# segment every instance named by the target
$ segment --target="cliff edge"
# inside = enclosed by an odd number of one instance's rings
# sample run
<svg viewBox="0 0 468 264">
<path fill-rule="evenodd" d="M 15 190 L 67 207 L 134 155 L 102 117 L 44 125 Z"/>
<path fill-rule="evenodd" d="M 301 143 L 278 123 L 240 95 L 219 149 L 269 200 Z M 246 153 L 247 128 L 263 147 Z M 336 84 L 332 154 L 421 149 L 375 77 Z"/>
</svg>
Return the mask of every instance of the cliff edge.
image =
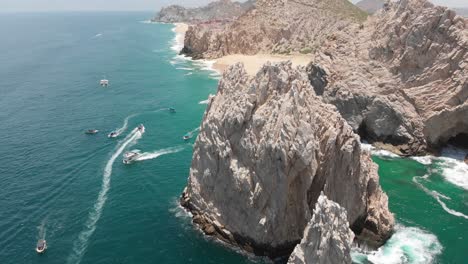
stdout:
<svg viewBox="0 0 468 264">
<path fill-rule="evenodd" d="M 297 243 L 302 239 L 305 228 L 312 216 L 312 211 L 321 192 L 347 210 L 347 219 L 358 239 L 374 246 L 381 245 L 390 236 L 394 222 L 393 216 L 388 209 L 387 197 L 380 188 L 376 165 L 371 160 L 369 154 L 361 150 L 359 138 L 331 105 L 323 103 L 314 93 L 304 69 L 293 69 L 290 63 L 285 62 L 275 65 L 267 64 L 251 79 L 240 64 L 234 65 L 225 72 L 220 82 L 217 95 L 211 99 L 203 119 L 200 132 L 195 144 L 188 185 L 181 198 L 181 204 L 193 213 L 193 221 L 206 233 L 258 255 L 265 255 L 272 258 L 289 255 Z"/>
</svg>

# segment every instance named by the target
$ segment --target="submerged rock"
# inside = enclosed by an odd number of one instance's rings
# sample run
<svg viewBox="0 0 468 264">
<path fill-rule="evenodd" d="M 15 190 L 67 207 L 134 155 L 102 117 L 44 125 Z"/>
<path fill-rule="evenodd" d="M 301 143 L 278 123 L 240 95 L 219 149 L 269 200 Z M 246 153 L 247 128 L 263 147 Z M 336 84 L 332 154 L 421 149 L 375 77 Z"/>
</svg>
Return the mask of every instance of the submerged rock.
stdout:
<svg viewBox="0 0 468 264">
<path fill-rule="evenodd" d="M 295 248 L 288 261 L 288 264 L 321 264 L 352 263 L 351 254 L 351 247 L 354 237 L 354 235 L 348 225 L 346 210 L 338 204 L 332 201 L 328 200 L 326 196 L 322 193 L 319 197 L 314 210 L 312 218 L 305 229 L 303 238 L 300 243 Z"/>
<path fill-rule="evenodd" d="M 204 116 L 200 132 L 195 144 L 188 185 L 181 198 L 181 204 L 194 214 L 193 221 L 208 234 L 257 254 L 273 257 L 288 256 L 300 240 L 321 192 L 347 210 L 347 219 L 359 239 L 375 246 L 380 245 L 390 236 L 394 223 L 393 215 L 389 212 L 387 197 L 380 188 L 376 165 L 372 162 L 368 153 L 361 150 L 359 138 L 331 105 L 323 103 L 319 97 L 315 96 L 304 69 L 293 69 L 290 62 L 275 65 L 267 64 L 252 79 L 247 75 L 242 64 L 236 64 L 225 72 L 220 82 L 217 95 L 210 102 Z"/>
</svg>

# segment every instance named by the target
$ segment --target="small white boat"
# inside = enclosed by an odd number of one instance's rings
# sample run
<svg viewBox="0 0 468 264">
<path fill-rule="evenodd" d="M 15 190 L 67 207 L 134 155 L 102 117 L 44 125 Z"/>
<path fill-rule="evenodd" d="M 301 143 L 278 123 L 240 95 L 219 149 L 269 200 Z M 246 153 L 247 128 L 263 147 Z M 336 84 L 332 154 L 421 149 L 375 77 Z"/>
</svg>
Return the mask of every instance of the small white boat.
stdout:
<svg viewBox="0 0 468 264">
<path fill-rule="evenodd" d="M 36 246 L 36 252 L 40 254 L 44 252 L 47 248 L 46 240 L 42 239 L 39 239 Z"/>
<path fill-rule="evenodd" d="M 101 79 L 103 80 L 100 80 L 100 85 L 104 87 L 107 87 L 109 84 L 109 80 L 105 79 Z"/>
<path fill-rule="evenodd" d="M 190 133 L 185 134 L 183 137 L 183 138 L 185 141 L 188 140 L 193 137 L 193 134 L 189 132 Z"/>
<path fill-rule="evenodd" d="M 138 126 L 138 130 L 142 133 L 146 132 L 145 131 L 145 126 L 144 128 L 143 124 L 141 124 Z"/>
<path fill-rule="evenodd" d="M 109 139 L 110 138 L 115 138 L 119 136 L 121 134 L 119 132 L 115 131 L 114 131 L 108 134 Z"/>
<path fill-rule="evenodd" d="M 86 130 L 85 133 L 86 134 L 96 134 L 100 131 L 96 129 L 88 129 L 90 130 Z"/>
<path fill-rule="evenodd" d="M 125 164 L 129 164 L 136 160 L 136 159 L 140 157 L 140 151 L 138 150 L 135 150 L 127 152 L 122 156 L 124 157 L 123 162 Z"/>
</svg>

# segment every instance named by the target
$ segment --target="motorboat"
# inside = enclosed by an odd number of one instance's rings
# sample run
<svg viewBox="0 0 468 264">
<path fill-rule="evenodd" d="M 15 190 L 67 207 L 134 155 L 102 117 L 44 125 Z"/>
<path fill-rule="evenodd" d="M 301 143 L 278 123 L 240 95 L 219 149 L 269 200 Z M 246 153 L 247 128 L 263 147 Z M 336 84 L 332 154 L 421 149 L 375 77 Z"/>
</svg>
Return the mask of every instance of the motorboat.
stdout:
<svg viewBox="0 0 468 264">
<path fill-rule="evenodd" d="M 176 113 L 176 112 L 175 108 L 170 107 L 169 110 L 170 113 Z"/>
<path fill-rule="evenodd" d="M 188 133 L 184 135 L 183 138 L 184 140 L 188 140 L 193 137 L 192 133 Z"/>
<path fill-rule="evenodd" d="M 114 131 L 108 134 L 108 138 L 115 138 L 119 136 L 121 134 L 117 131 Z"/>
<path fill-rule="evenodd" d="M 141 156 L 140 151 L 138 150 L 134 150 L 132 151 L 131 151 L 124 153 L 123 157 L 123 163 L 125 164 L 129 164 L 131 163 Z"/>
<path fill-rule="evenodd" d="M 100 80 L 100 85 L 104 87 L 107 87 L 109 84 L 109 80 L 105 79 L 101 79 L 103 80 Z"/>
<path fill-rule="evenodd" d="M 46 240 L 42 239 L 39 239 L 36 246 L 36 252 L 40 254 L 44 252 L 47 248 Z"/>
<path fill-rule="evenodd" d="M 145 128 L 143 124 L 140 124 L 138 127 L 138 132 L 139 130 L 142 134 L 143 133 L 145 132 Z"/>
<path fill-rule="evenodd" d="M 96 134 L 100 131 L 96 129 L 88 129 L 90 130 L 86 130 L 85 133 L 86 134 Z"/>
</svg>

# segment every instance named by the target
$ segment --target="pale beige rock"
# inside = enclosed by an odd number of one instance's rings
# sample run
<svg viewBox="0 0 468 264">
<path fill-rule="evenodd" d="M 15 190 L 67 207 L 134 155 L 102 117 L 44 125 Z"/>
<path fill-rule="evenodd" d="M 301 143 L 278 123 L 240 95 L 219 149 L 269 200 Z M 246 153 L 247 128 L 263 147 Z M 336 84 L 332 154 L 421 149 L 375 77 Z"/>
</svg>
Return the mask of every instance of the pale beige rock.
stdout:
<svg viewBox="0 0 468 264">
<path fill-rule="evenodd" d="M 304 69 L 293 69 L 290 63 L 281 63 L 277 65 L 266 64 L 252 79 L 248 76 L 241 64 L 236 64 L 225 72 L 220 82 L 217 95 L 211 99 L 202 122 L 200 133 L 196 140 L 188 185 L 181 199 L 182 204 L 193 212 L 199 223 L 215 225 L 218 238 L 240 246 L 257 254 L 271 256 L 288 255 L 302 237 L 304 230 L 312 215 L 312 210 L 321 192 L 347 210 L 347 217 L 358 237 L 375 245 L 382 244 L 390 234 L 394 223 L 393 215 L 388 211 L 387 197 L 380 188 L 375 164 L 371 161 L 369 154 L 361 151 L 359 138 L 338 114 L 333 106 L 325 104 L 314 93 Z M 224 235 L 221 229 L 229 230 L 231 237 Z"/>
<path fill-rule="evenodd" d="M 330 200 L 322 193 L 319 197 L 314 209 L 312 218 L 308 224 L 304 231 L 304 235 L 300 243 L 295 248 L 288 261 L 288 264 L 333 264 L 342 263 L 340 264 L 352 263 L 351 254 L 351 247 L 354 237 L 354 235 L 348 225 L 346 210 L 338 204 Z"/>
<path fill-rule="evenodd" d="M 303 53 L 310 53 L 317 49 L 325 39 L 329 37 L 336 30 L 340 30 L 350 23 L 365 21 L 366 13 L 353 5 L 347 0 L 257 0 L 256 8 L 249 11 L 233 22 L 222 26 L 206 25 L 197 25 L 189 28 L 185 41 L 185 46 L 182 52 L 194 58 L 207 58 L 212 59 L 231 54 L 253 55 L 259 53 L 274 53 L 278 54 Z"/>
<path fill-rule="evenodd" d="M 313 72 L 313 67 L 319 67 L 324 70 L 328 84 L 326 88 L 322 87 L 324 100 L 335 105 L 354 130 L 372 141 L 380 141 L 397 145 L 402 153 L 406 155 L 421 154 L 445 144 L 447 140 L 461 133 L 468 134 L 468 84 L 467 80 L 468 72 L 468 20 L 456 15 L 454 11 L 435 6 L 425 0 L 402 0 L 387 3 L 386 7 L 365 23 L 363 29 L 354 24 L 336 34 L 334 39 L 327 39 L 320 50 L 314 54 L 313 63 L 309 68 L 309 73 Z"/>
</svg>

